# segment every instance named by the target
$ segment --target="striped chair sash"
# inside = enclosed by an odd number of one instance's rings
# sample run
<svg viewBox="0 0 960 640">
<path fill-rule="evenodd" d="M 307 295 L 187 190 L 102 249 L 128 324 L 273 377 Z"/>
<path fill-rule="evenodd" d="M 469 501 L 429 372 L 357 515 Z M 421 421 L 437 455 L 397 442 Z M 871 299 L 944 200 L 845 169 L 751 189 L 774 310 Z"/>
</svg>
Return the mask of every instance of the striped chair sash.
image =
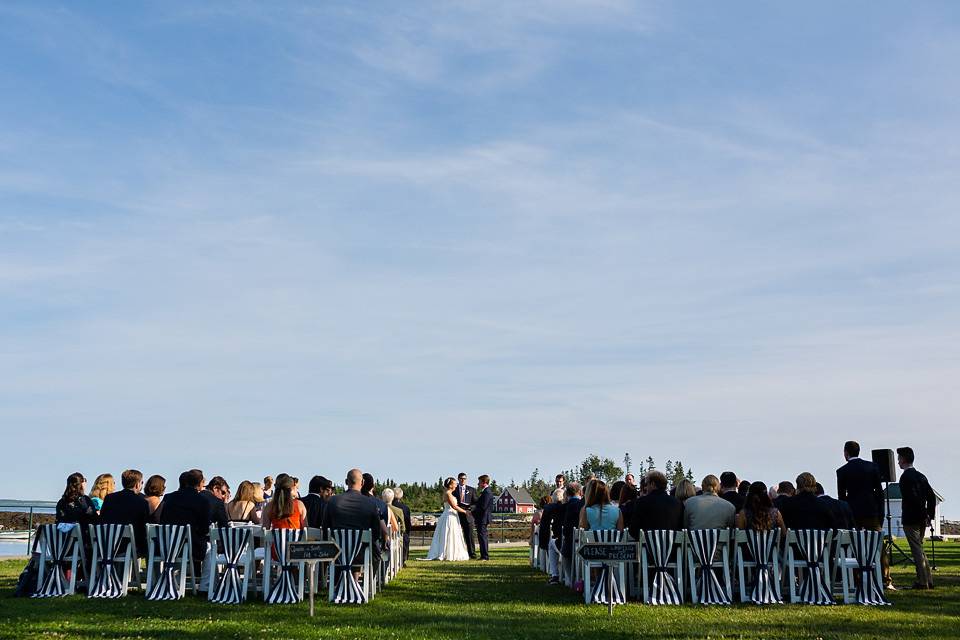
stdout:
<svg viewBox="0 0 960 640">
<path fill-rule="evenodd" d="M 703 530 L 688 530 L 687 539 L 692 550 L 696 568 L 700 568 L 700 577 L 693 580 L 695 587 L 694 597 L 697 603 L 704 605 L 731 605 L 731 600 L 717 576 L 713 565 L 717 554 L 720 538 L 727 531 L 722 529 L 705 529 Z"/>
<path fill-rule="evenodd" d="M 882 551 L 883 535 L 881 531 L 865 530 L 853 530 L 851 534 L 851 545 L 857 565 L 855 570 L 860 579 L 856 587 L 856 602 L 865 605 L 877 605 L 881 606 L 890 604 L 883 594 L 882 583 L 878 580 L 876 568 Z"/>
<path fill-rule="evenodd" d="M 646 603 L 655 605 L 668 604 L 682 604 L 682 599 L 677 582 L 668 565 L 673 551 L 677 532 L 670 530 L 650 530 L 643 532 L 645 549 L 648 562 L 652 569 L 652 579 Z"/>
<path fill-rule="evenodd" d="M 363 550 L 362 537 L 364 531 L 334 529 L 330 533 L 340 548 L 341 552 L 334 565 L 334 597 L 333 602 L 337 604 L 362 604 L 367 602 L 367 598 L 354 573 L 352 567 L 361 563 Z M 364 580 L 372 580 L 373 576 L 364 576 Z"/>
<path fill-rule="evenodd" d="M 609 604 L 610 600 L 615 604 L 623 604 L 627 601 L 614 569 L 611 593 L 609 587 L 611 568 L 608 564 L 602 564 L 599 576 L 591 591 L 591 602 L 601 604 Z M 593 530 L 589 532 L 592 538 L 591 542 L 625 542 L 624 532 L 615 530 Z"/>
<path fill-rule="evenodd" d="M 290 604 L 300 602 L 302 598 L 300 593 L 295 584 L 294 564 L 289 560 L 289 544 L 301 540 L 302 530 L 298 529 L 272 529 L 271 534 L 271 549 L 266 552 L 273 553 L 280 570 L 275 582 L 272 576 L 265 576 L 265 587 L 268 592 L 264 600 L 270 604 Z"/>
<path fill-rule="evenodd" d="M 180 600 L 184 594 L 179 585 L 178 573 L 181 569 L 184 556 L 187 552 L 186 545 L 189 529 L 188 525 L 178 525 L 167 524 L 155 526 L 155 531 L 157 550 L 159 557 L 157 574 L 146 596 L 146 600 Z"/>
<path fill-rule="evenodd" d="M 824 558 L 828 549 L 828 541 L 832 532 L 824 530 L 795 530 L 797 549 L 800 553 L 802 561 L 801 570 L 802 575 L 799 594 L 801 601 L 808 604 L 825 605 L 830 605 L 834 604 L 827 573 L 823 569 Z"/>
<path fill-rule="evenodd" d="M 248 527 L 218 528 L 218 536 L 223 547 L 225 562 L 221 564 L 222 572 L 218 572 L 216 566 L 212 569 L 211 576 L 216 582 L 216 587 L 210 589 L 210 602 L 226 604 L 239 604 L 245 599 L 246 595 L 241 578 L 240 569 L 244 565 L 242 561 L 249 551 L 252 537 L 252 530 Z"/>
<path fill-rule="evenodd" d="M 39 550 L 50 560 L 47 564 L 48 568 L 42 582 L 32 596 L 36 598 L 62 597 L 70 594 L 69 582 L 65 571 L 71 567 L 74 555 L 79 552 L 77 546 L 76 525 L 71 528 L 61 528 L 56 524 L 47 524 L 40 527 Z"/>
<path fill-rule="evenodd" d="M 750 593 L 750 600 L 756 604 L 783 604 L 780 587 L 774 568 L 778 546 L 779 530 L 769 530 L 765 531 L 747 530 L 746 535 L 748 548 L 755 561 L 756 566 Z"/>
<path fill-rule="evenodd" d="M 117 598 L 123 595 L 123 580 L 117 570 L 117 556 L 128 525 L 114 524 L 101 524 L 92 526 L 95 549 L 98 559 L 95 582 L 88 591 L 88 598 Z"/>
</svg>

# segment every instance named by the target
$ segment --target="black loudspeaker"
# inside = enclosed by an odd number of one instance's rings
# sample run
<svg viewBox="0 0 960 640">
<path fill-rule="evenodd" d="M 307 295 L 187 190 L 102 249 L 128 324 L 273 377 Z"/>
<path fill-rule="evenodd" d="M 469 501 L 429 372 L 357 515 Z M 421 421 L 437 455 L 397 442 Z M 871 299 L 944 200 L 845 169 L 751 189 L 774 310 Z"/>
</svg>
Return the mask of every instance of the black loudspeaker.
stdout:
<svg viewBox="0 0 960 640">
<path fill-rule="evenodd" d="M 873 449 L 871 453 L 872 460 L 879 468 L 882 482 L 897 482 L 896 460 L 893 449 Z"/>
</svg>

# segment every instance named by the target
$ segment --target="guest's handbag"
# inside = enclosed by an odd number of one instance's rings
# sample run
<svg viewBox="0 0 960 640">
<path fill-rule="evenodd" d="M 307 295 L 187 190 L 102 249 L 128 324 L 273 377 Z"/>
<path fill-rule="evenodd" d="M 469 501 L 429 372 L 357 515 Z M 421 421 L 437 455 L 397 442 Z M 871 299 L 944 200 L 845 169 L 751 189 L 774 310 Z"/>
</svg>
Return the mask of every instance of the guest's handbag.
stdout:
<svg viewBox="0 0 960 640">
<path fill-rule="evenodd" d="M 37 589 L 39 569 L 38 555 L 34 554 L 30 559 L 20 575 L 14 591 L 14 597 L 31 597 Z"/>
<path fill-rule="evenodd" d="M 578 580 L 574 582 L 574 590 L 578 593 L 582 594 L 584 590 L 584 584 L 583 580 Z"/>
</svg>

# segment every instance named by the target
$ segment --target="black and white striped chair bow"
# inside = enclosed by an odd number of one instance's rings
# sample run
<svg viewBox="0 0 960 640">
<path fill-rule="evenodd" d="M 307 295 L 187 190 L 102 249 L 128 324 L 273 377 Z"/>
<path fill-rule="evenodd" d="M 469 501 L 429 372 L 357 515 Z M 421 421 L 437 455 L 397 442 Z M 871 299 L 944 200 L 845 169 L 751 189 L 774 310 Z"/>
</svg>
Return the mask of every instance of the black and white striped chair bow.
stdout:
<svg viewBox="0 0 960 640">
<path fill-rule="evenodd" d="M 124 595 L 124 579 L 117 570 L 117 562 L 124 562 L 123 558 L 117 558 L 120 553 L 120 547 L 127 529 L 130 525 L 112 524 L 91 525 L 91 535 L 94 547 L 94 565 L 91 572 L 92 585 L 88 592 L 88 598 L 118 598 Z"/>
<path fill-rule="evenodd" d="M 824 570 L 824 559 L 829 547 L 828 545 L 831 535 L 831 531 L 821 530 L 795 530 L 796 546 L 801 555 L 802 567 L 802 576 L 800 584 L 799 597 L 801 602 L 809 604 L 822 605 L 834 605 L 828 574 Z"/>
<path fill-rule="evenodd" d="M 615 604 L 623 604 L 627 601 L 616 572 L 609 564 L 603 564 L 598 578 L 591 591 L 591 603 L 609 604 L 610 600 Z M 612 543 L 625 541 L 624 532 L 615 530 L 595 530 L 590 532 L 593 542 L 605 542 Z M 609 578 L 611 571 L 614 571 L 612 583 L 612 592 L 608 594 Z"/>
<path fill-rule="evenodd" d="M 61 597 L 71 594 L 74 580 L 68 579 L 66 573 L 67 569 L 76 567 L 76 555 L 80 553 L 78 535 L 78 524 L 71 527 L 62 527 L 55 524 L 47 524 L 40 527 L 39 548 L 44 557 L 44 563 L 49 565 L 43 573 L 42 580 L 31 597 L 38 598 Z"/>
<path fill-rule="evenodd" d="M 289 544 L 301 540 L 302 530 L 298 529 L 273 529 L 270 533 L 271 544 L 266 553 L 273 553 L 274 562 L 279 566 L 280 570 L 275 582 L 271 575 L 264 576 L 265 586 L 265 602 L 272 604 L 288 604 L 297 603 L 302 600 L 302 594 L 296 586 L 295 577 L 296 568 L 289 558 Z"/>
<path fill-rule="evenodd" d="M 783 602 L 778 577 L 773 565 L 777 560 L 778 540 L 780 533 L 779 529 L 762 531 L 750 530 L 746 531 L 747 545 L 756 565 L 750 592 L 750 600 L 756 604 L 782 604 Z"/>
<path fill-rule="evenodd" d="M 155 526 L 154 530 L 156 538 L 156 552 L 159 557 L 157 571 L 149 588 L 146 596 L 146 600 L 180 600 L 185 593 L 181 587 L 186 577 L 177 573 L 184 571 L 184 556 L 188 553 L 187 545 L 189 530 L 188 525 L 178 525 L 167 524 Z"/>
<path fill-rule="evenodd" d="M 695 563 L 695 567 L 691 571 L 691 580 L 694 590 L 693 597 L 696 603 L 704 605 L 730 605 L 731 601 L 726 590 L 717 577 L 714 565 L 721 536 L 729 536 L 729 531 L 722 529 L 687 530 L 687 540 L 692 552 Z M 700 578 L 696 577 L 695 569 L 700 568 Z"/>
<path fill-rule="evenodd" d="M 671 574 L 669 564 L 674 548 L 676 532 L 671 530 L 651 530 L 643 531 L 646 560 L 652 570 L 652 578 L 649 589 L 645 599 L 647 604 L 662 605 L 682 604 L 682 595 L 674 575 Z"/>
<path fill-rule="evenodd" d="M 252 536 L 252 530 L 248 527 L 218 528 L 218 536 L 224 551 L 223 555 L 226 562 L 221 573 L 216 565 L 211 568 L 211 580 L 215 582 L 215 587 L 211 587 L 209 591 L 209 600 L 216 603 L 227 604 L 238 604 L 245 600 L 246 594 L 241 577 L 240 569 L 249 553 Z"/>
<path fill-rule="evenodd" d="M 883 595 L 882 583 L 877 574 L 877 568 L 882 550 L 883 536 L 882 532 L 870 530 L 853 530 L 851 534 L 851 545 L 857 564 L 855 572 L 860 578 L 856 588 L 856 603 L 867 605 L 889 605 L 890 603 Z"/>
<path fill-rule="evenodd" d="M 362 541 L 363 531 L 334 529 L 330 532 L 333 539 L 340 548 L 340 554 L 334 565 L 334 584 L 333 603 L 362 604 L 367 602 L 367 597 L 354 574 L 352 567 L 362 562 L 362 554 L 364 550 Z M 372 580 L 373 576 L 364 576 L 364 580 Z"/>
</svg>

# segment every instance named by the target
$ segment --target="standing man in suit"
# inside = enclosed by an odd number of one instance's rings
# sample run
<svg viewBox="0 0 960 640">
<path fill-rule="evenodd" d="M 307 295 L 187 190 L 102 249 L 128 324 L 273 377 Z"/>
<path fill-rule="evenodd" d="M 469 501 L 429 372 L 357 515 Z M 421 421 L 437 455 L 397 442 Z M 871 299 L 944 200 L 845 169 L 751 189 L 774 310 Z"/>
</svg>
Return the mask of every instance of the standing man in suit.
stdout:
<svg viewBox="0 0 960 640">
<path fill-rule="evenodd" d="M 121 475 L 122 490 L 108 495 L 104 499 L 100 517 L 101 523 L 110 524 L 133 525 L 134 537 L 137 557 L 146 557 L 146 525 L 150 518 L 149 504 L 141 493 L 143 476 L 140 471 L 133 469 L 127 469 Z"/>
<path fill-rule="evenodd" d="M 583 504 L 581 488 L 580 484 L 576 482 L 570 482 L 565 486 L 566 496 L 566 504 L 561 531 L 562 536 L 561 551 L 563 573 L 571 587 L 575 579 L 572 574 L 573 556 L 573 542 L 574 532 L 578 525 L 581 511 Z"/>
<path fill-rule="evenodd" d="M 859 456 L 861 446 L 855 441 L 847 441 L 844 446 L 844 456 L 847 462 L 837 470 L 838 499 L 847 502 L 852 510 L 857 528 L 877 531 L 881 531 L 885 513 L 884 504 L 884 496 L 879 467 L 871 461 L 862 460 Z M 885 588 L 895 590 L 891 580 L 888 554 L 884 553 L 880 557 Z"/>
<path fill-rule="evenodd" d="M 478 488 L 479 493 L 474 507 L 473 516 L 475 522 L 477 537 L 480 553 L 480 560 L 485 561 L 489 560 L 488 548 L 488 526 L 491 520 L 491 514 L 494 502 L 492 492 L 489 486 L 490 482 L 490 476 L 485 474 L 478 477 Z"/>
<path fill-rule="evenodd" d="M 473 532 L 474 526 L 472 512 L 476 498 L 476 492 L 474 488 L 466 485 L 467 475 L 462 472 L 458 476 L 458 485 L 455 489 L 454 494 L 458 502 L 458 506 L 464 509 L 467 513 L 466 514 L 460 513 L 459 517 L 465 541 L 470 558 L 474 560 L 477 556 L 473 536 Z"/>
<path fill-rule="evenodd" d="M 410 542 L 410 534 L 412 525 L 411 512 L 409 506 L 405 504 L 402 500 L 404 493 L 402 488 L 398 486 L 393 488 L 395 497 L 393 503 L 393 505 L 399 508 L 403 515 L 403 564 L 405 564 L 409 556 Z"/>
<path fill-rule="evenodd" d="M 936 511 L 936 496 L 926 477 L 913 467 L 915 455 L 911 447 L 902 447 L 897 449 L 899 467 L 903 470 L 899 483 L 902 497 L 902 513 L 901 524 L 911 550 L 915 565 L 917 578 L 912 588 L 921 590 L 934 588 L 932 576 L 923 548 L 923 540 L 927 528 L 932 526 Z"/>
</svg>

